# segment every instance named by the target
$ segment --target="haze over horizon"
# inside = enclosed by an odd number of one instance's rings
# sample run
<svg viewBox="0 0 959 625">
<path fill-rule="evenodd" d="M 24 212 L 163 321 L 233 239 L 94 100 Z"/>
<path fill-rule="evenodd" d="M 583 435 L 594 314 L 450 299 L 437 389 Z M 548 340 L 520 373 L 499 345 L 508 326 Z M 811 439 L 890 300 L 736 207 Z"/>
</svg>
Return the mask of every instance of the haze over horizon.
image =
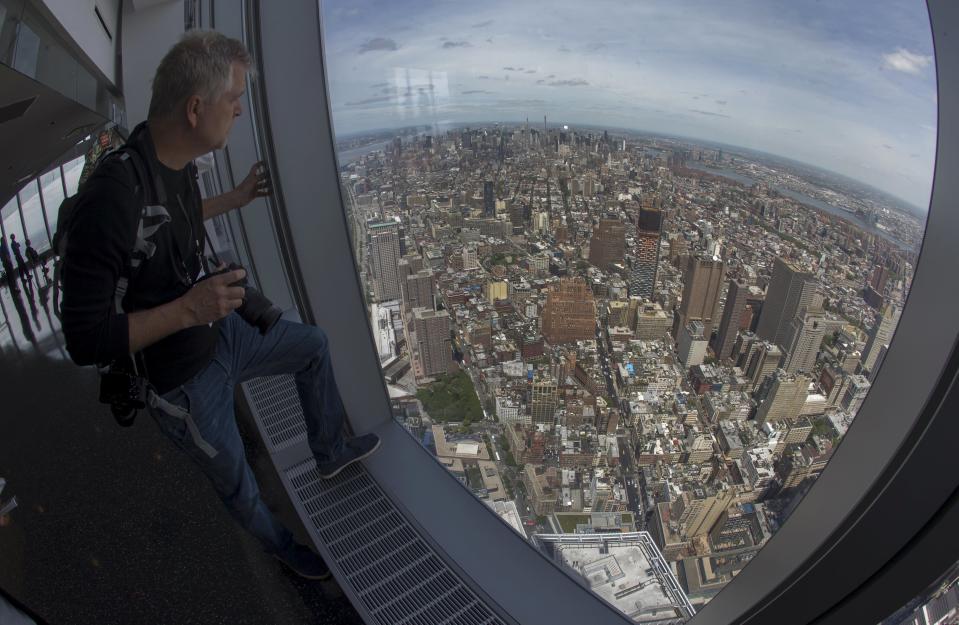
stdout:
<svg viewBox="0 0 959 625">
<path fill-rule="evenodd" d="M 340 0 L 323 3 L 331 103 L 338 134 L 416 125 L 454 125 L 486 121 L 543 123 L 528 112 L 541 110 L 558 123 L 589 124 L 726 144 L 780 156 L 842 174 L 927 209 L 934 163 L 936 120 L 936 88 L 931 38 L 925 6 L 920 0 L 871 2 L 865 8 L 825 6 L 808 1 L 771 3 L 752 0 L 730 7 L 697 0 L 682 7 L 663 1 L 634 6 L 605 1 L 586 5 L 566 1 L 511 4 L 495 1 L 480 6 L 461 2 L 418 1 L 393 4 L 370 0 L 346 3 Z"/>
</svg>

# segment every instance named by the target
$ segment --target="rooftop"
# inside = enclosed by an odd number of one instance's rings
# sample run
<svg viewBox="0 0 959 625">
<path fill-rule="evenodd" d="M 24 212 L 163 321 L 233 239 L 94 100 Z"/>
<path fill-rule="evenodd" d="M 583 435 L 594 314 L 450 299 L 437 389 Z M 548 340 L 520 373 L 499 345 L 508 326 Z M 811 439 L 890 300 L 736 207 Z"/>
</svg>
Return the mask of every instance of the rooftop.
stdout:
<svg viewBox="0 0 959 625">
<path fill-rule="evenodd" d="M 636 622 L 647 623 L 682 623 L 696 612 L 672 573 L 648 532 L 631 532 L 619 534 L 547 534 L 534 536 L 538 545 L 556 561 L 582 576 L 584 585 Z"/>
</svg>

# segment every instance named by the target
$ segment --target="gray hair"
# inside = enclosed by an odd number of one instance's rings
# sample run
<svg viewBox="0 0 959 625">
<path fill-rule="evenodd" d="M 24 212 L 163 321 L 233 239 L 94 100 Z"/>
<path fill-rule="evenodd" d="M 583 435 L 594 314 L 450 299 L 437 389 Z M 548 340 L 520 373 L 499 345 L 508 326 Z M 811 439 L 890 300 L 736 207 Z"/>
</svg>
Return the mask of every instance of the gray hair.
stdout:
<svg viewBox="0 0 959 625">
<path fill-rule="evenodd" d="M 232 63 L 238 62 L 250 70 L 251 58 L 243 43 L 218 32 L 194 30 L 188 32 L 165 55 L 157 69 L 152 85 L 152 96 L 149 109 L 149 118 L 162 117 L 172 112 L 191 96 L 198 95 L 206 100 L 215 100 L 232 86 Z"/>
</svg>

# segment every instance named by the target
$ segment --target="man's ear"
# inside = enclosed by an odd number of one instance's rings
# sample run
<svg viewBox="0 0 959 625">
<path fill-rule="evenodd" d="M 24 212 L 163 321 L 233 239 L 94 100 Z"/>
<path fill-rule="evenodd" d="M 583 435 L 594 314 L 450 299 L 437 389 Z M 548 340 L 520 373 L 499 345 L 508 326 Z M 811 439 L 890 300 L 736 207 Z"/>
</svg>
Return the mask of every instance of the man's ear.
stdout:
<svg viewBox="0 0 959 625">
<path fill-rule="evenodd" d="M 188 124 L 193 129 L 197 128 L 199 121 L 199 115 L 201 114 L 203 106 L 203 101 L 201 97 L 197 95 L 193 95 L 186 100 L 185 107 Z"/>
</svg>

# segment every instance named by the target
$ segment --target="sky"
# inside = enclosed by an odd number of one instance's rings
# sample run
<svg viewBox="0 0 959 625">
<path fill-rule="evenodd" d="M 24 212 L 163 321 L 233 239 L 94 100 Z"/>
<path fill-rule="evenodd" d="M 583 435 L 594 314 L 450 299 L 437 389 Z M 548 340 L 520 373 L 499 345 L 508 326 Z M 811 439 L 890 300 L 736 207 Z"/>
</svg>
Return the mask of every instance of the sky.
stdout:
<svg viewBox="0 0 959 625">
<path fill-rule="evenodd" d="M 725 143 L 788 157 L 857 179 L 923 208 L 928 206 L 933 172 L 937 113 L 935 67 L 928 16 L 922 0 L 815 1 L 807 0 L 713 0 L 573 1 L 321 0 L 327 67 L 335 130 L 340 135 L 366 130 L 424 124 L 442 126 L 474 121 L 521 121 L 527 118 L 541 128 L 544 113 L 552 123 L 619 127 Z"/>
</svg>

